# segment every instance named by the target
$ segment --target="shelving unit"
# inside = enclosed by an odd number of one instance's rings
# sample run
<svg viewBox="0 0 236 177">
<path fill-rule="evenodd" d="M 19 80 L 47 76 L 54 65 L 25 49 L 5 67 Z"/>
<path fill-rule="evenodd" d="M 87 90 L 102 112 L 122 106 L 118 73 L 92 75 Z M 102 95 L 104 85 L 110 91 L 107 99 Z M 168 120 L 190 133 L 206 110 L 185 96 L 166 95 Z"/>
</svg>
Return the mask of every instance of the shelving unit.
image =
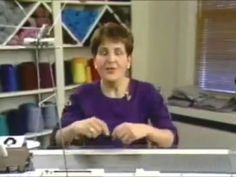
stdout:
<svg viewBox="0 0 236 177">
<path fill-rule="evenodd" d="M 23 19 L 17 26 L 11 35 L 9 35 L 9 36 L 5 41 L 4 43 L 3 41 L 3 46 L 8 44 L 8 42 L 12 39 L 15 34 L 16 36 L 16 34 L 20 29 L 26 22 L 36 9 L 39 7 L 40 3 L 41 2 L 35 2 L 37 3 L 33 4 L 29 11 L 30 12 L 27 12 L 25 17 Z"/>
<path fill-rule="evenodd" d="M 70 6 L 76 9 L 76 8 L 81 7 L 92 7 L 96 9 L 102 8 L 101 9 L 96 18 L 87 31 L 86 35 L 82 41 L 78 40 L 77 38 L 64 22 L 62 22 L 63 31 L 64 29 L 68 34 L 76 43 L 75 45 L 81 46 L 80 42 L 83 44 L 86 39 L 90 36 L 93 30 L 98 23 L 102 16 L 104 15 L 105 11 L 109 11 L 119 23 L 123 24 L 119 17 L 113 10 L 110 6 L 114 6 L 119 7 L 119 6 L 126 7 L 131 7 L 132 2 L 122 1 L 124 2 L 120 1 L 119 2 L 115 1 L 87 1 L 83 2 L 72 0 L 65 0 L 63 1 L 57 2 L 60 3 L 61 8 L 62 12 L 66 7 L 66 6 Z M 17 4 L 19 4 L 22 11 L 24 11 L 25 16 L 19 23 L 15 28 L 15 29 L 7 38 L 2 44 L 2 46 L 7 46 L 9 41 L 15 36 L 18 31 L 24 27 L 24 25 L 30 17 L 31 17 L 38 7 L 42 6 L 45 7 L 52 15 L 52 8 L 51 6 L 53 1 L 51 0 L 21 0 L 16 0 Z M 23 7 L 27 6 L 27 8 Z M 7 49 L 7 47 L 4 48 Z"/>
<path fill-rule="evenodd" d="M 75 89 L 76 88 L 80 85 L 78 84 L 74 85 L 66 86 L 65 89 L 66 91 Z"/>
<path fill-rule="evenodd" d="M 17 97 L 21 96 L 34 95 L 38 94 L 51 93 L 56 91 L 56 88 L 49 88 L 47 89 L 40 89 L 36 90 L 24 91 L 12 92 L 0 93 L 0 98 L 4 98 Z M 78 84 L 74 84 L 76 85 L 65 86 L 65 91 L 70 90 L 72 90 L 78 87 L 80 85 Z M 53 93 L 55 94 L 51 94 L 55 96 L 57 94 Z"/>
<path fill-rule="evenodd" d="M 68 9 L 77 11 L 79 13 L 82 11 L 87 11 L 95 13 L 97 13 L 96 16 L 91 23 L 90 23 L 85 35 L 81 38 L 83 39 L 79 39 L 80 37 L 75 35 L 71 35 L 71 36 L 77 43 L 74 45 L 84 46 L 86 41 L 91 35 L 94 30 L 99 23 L 101 19 L 105 14 L 107 12 L 109 12 L 111 17 L 112 15 L 116 21 L 121 24 L 125 27 L 127 28 L 127 27 L 122 21 L 119 17 L 113 10 L 110 6 L 110 5 L 114 5 L 116 6 L 120 5 L 125 6 L 129 6 L 132 4 L 129 2 L 119 2 L 105 1 L 99 2 L 101 1 L 87 1 L 83 3 L 78 1 L 67 1 L 63 4 L 63 8 L 62 13 Z M 74 34 L 74 30 L 67 26 L 66 22 L 62 20 L 62 25 L 66 30 L 69 34 Z M 79 19 L 79 14 L 77 18 L 77 22 L 79 23 L 82 23 L 84 19 Z M 86 10 L 85 8 L 86 6 Z"/>
<path fill-rule="evenodd" d="M 55 91 L 55 89 L 51 88 L 47 88 L 49 89 L 40 89 L 36 90 L 24 91 L 12 92 L 0 93 L 0 98 L 3 98 L 16 97 L 20 96 L 33 95 L 46 93 L 50 93 Z"/>
<path fill-rule="evenodd" d="M 52 131 L 51 129 L 46 129 L 40 132 L 28 133 L 26 133 L 25 136 L 27 139 L 34 138 L 42 136 L 49 135 L 53 132 Z"/>
<path fill-rule="evenodd" d="M 19 3 L 17 3 L 24 12 L 26 16 L 16 25 L 15 29 L 6 39 L 0 46 L 0 59 L 1 57 L 1 51 L 12 51 L 8 54 L 9 56 L 9 63 L 13 64 L 10 59 L 13 55 L 15 56 L 19 52 L 23 52 L 28 53 L 36 50 L 36 46 L 26 45 L 9 45 L 9 43 L 16 34 L 23 28 L 27 21 L 35 12 L 37 8 L 42 7 L 46 9 L 50 14 L 54 28 L 48 27 L 52 30 L 47 34 L 55 39 L 54 45 L 49 45 L 44 48 L 48 51 L 53 52 L 55 57 L 56 79 L 57 82 L 55 88 L 40 89 L 11 92 L 0 92 L 0 98 L 11 102 L 11 99 L 20 97 L 22 101 L 23 97 L 32 97 L 32 101 L 35 96 L 40 95 L 45 95 L 51 98 L 55 98 L 58 109 L 59 114 L 61 113 L 63 108 L 67 101 L 67 96 L 76 88 L 81 84 L 74 84 L 65 86 L 63 76 L 64 78 L 64 60 L 70 58 L 81 57 L 81 49 L 87 48 L 89 40 L 94 31 L 100 24 L 100 23 L 104 23 L 103 18 L 106 15 L 111 15 L 113 19 L 117 22 L 122 24 L 126 26 L 119 17 L 114 11 L 112 7 L 127 7 L 131 10 L 131 2 L 123 1 L 90 1 L 82 2 L 75 0 L 65 0 L 61 1 L 47 0 L 15 0 Z M 76 9 L 86 8 L 87 9 L 96 9 L 98 12 L 97 16 L 88 28 L 83 38 L 80 40 L 66 24 L 66 23 L 60 20 L 64 9 L 68 8 L 70 7 Z M 26 135 L 27 138 L 31 138 L 47 136 L 53 131 L 51 130 L 43 130 L 42 132 L 28 133 Z M 23 59 L 32 61 L 32 58 Z M 20 56 L 17 62 L 20 62 Z M 90 56 L 90 54 L 86 54 L 86 56 Z M 73 51 L 71 52 L 64 52 L 66 51 Z M 69 53 L 69 56 L 66 55 Z M 0 60 L 0 64 L 2 63 Z"/>
<path fill-rule="evenodd" d="M 75 5 L 109 5 L 124 6 L 131 6 L 131 2 L 130 1 L 126 2 L 128 1 L 106 1 L 108 0 L 100 1 L 89 1 L 91 0 L 83 2 L 75 0 L 69 0 L 67 1 L 63 1 L 63 3 L 65 3 Z"/>
</svg>

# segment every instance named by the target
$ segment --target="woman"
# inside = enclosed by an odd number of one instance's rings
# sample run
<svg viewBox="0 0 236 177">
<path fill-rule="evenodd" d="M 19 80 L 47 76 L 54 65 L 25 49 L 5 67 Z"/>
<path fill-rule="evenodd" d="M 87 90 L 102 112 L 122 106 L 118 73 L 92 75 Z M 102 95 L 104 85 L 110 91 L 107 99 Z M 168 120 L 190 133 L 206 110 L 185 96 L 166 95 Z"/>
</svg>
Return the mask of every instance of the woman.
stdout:
<svg viewBox="0 0 236 177">
<path fill-rule="evenodd" d="M 62 131 L 57 131 L 55 135 L 56 144 L 62 144 L 62 140 L 68 145 L 77 140 L 80 145 L 98 147 L 131 147 L 143 145 L 150 143 L 159 147 L 171 147 L 177 143 L 177 131 L 172 122 L 166 106 L 161 95 L 151 84 L 132 79 L 126 76 L 131 64 L 131 57 L 133 49 L 133 37 L 131 33 L 123 27 L 114 23 L 107 23 L 96 31 L 91 41 L 91 50 L 94 57 L 94 65 L 102 80 L 80 86 L 71 97 L 71 104 L 64 113 L 62 119 Z"/>
</svg>

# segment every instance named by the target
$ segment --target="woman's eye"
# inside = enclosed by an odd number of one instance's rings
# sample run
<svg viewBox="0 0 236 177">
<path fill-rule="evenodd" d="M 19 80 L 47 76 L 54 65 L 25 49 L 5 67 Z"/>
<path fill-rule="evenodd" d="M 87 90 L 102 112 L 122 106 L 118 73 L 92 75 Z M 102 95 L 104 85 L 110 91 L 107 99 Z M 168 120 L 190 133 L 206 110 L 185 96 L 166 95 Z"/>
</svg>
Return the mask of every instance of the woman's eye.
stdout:
<svg viewBox="0 0 236 177">
<path fill-rule="evenodd" d="M 125 53 L 120 49 L 115 49 L 114 53 L 115 51 L 115 55 L 123 55 Z"/>
<path fill-rule="evenodd" d="M 107 50 L 103 49 L 102 49 L 98 51 L 99 55 L 107 55 L 108 54 Z"/>
</svg>

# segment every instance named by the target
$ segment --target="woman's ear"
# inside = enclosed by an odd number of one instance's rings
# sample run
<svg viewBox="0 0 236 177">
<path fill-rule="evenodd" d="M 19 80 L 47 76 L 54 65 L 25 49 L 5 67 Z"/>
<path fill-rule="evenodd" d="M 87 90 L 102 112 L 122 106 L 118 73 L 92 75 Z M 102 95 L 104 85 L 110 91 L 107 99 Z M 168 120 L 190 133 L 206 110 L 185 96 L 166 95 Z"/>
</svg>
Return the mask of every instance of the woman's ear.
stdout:
<svg viewBox="0 0 236 177">
<path fill-rule="evenodd" d="M 132 60 L 132 56 L 128 56 L 128 60 L 127 69 L 130 69 Z"/>
<path fill-rule="evenodd" d="M 127 69 L 130 69 L 130 62 L 127 66 Z"/>
</svg>

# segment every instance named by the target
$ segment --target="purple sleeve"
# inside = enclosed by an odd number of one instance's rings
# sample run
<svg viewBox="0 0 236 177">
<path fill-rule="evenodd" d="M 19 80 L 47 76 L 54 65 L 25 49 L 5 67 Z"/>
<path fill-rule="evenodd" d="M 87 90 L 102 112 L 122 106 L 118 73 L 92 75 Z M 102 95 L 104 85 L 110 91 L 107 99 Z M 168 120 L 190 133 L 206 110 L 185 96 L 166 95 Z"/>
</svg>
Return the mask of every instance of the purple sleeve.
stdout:
<svg viewBox="0 0 236 177">
<path fill-rule="evenodd" d="M 77 89 L 77 91 L 73 94 L 71 95 L 70 100 L 71 104 L 70 105 L 65 107 L 63 112 L 62 117 L 61 124 L 62 122 L 62 127 L 65 127 L 78 120 L 82 119 L 82 110 L 80 108 L 79 101 L 78 103 L 80 92 L 79 94 L 79 89 Z"/>
<path fill-rule="evenodd" d="M 82 110 L 81 112 L 79 104 L 78 102 L 79 94 L 78 90 L 80 89 L 77 89 L 77 90 L 70 98 L 71 103 L 70 106 L 66 106 L 63 111 L 61 121 L 62 128 L 67 126 L 76 121 L 81 119 L 83 114 L 82 115 Z M 60 126 L 57 123 L 57 125 L 53 131 L 50 137 L 50 146 L 48 147 L 55 148 L 63 148 L 59 146 L 58 146 L 55 139 L 56 133 Z"/>
<path fill-rule="evenodd" d="M 147 92 L 148 102 L 148 114 L 152 124 L 154 126 L 161 129 L 167 129 L 171 130 L 174 134 L 175 135 L 175 139 L 173 145 L 177 145 L 178 143 L 178 136 L 177 129 L 174 125 L 172 121 L 172 119 L 167 107 L 167 106 L 164 102 L 163 98 L 158 90 L 154 88 L 155 87 L 151 85 L 149 91 Z"/>
</svg>

